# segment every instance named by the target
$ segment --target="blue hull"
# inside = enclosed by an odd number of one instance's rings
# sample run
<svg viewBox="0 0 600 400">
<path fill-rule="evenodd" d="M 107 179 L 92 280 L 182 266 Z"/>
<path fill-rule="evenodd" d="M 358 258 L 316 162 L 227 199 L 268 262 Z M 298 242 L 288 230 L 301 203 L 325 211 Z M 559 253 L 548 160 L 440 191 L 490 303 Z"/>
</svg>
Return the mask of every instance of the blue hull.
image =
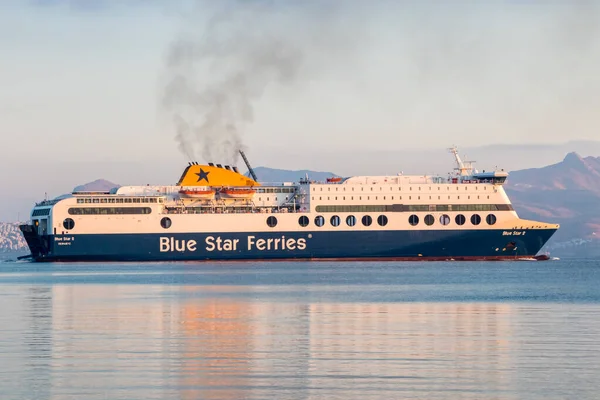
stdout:
<svg viewBox="0 0 600 400">
<path fill-rule="evenodd" d="M 250 260 L 305 259 L 382 259 L 417 260 L 460 259 L 486 260 L 534 257 L 556 230 L 552 229 L 531 230 L 460 230 L 370 231 L 340 232 L 330 231 L 296 232 L 221 233 L 151 234 L 98 234 L 45 236 L 41 238 L 45 243 L 44 250 L 37 254 L 32 250 L 33 258 L 38 261 L 164 261 L 187 260 Z"/>
</svg>

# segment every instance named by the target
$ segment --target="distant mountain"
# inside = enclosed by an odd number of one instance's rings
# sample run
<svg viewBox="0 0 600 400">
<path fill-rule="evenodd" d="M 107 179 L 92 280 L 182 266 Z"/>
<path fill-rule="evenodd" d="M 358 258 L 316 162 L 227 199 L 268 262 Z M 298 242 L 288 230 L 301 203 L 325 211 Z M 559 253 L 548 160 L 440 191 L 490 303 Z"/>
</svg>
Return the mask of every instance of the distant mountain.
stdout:
<svg viewBox="0 0 600 400">
<path fill-rule="evenodd" d="M 116 187 L 120 187 L 120 185 L 111 182 L 103 179 L 96 179 L 98 180 L 74 187 L 73 191 L 109 191 Z"/>
<path fill-rule="evenodd" d="M 27 252 L 27 245 L 25 240 L 23 236 L 18 227 L 18 223 L 6 223 L 0 222 L 0 253 L 15 252 Z"/>
<path fill-rule="evenodd" d="M 309 180 L 324 181 L 328 178 L 339 176 L 329 172 L 322 172 L 306 170 L 287 170 L 264 167 L 254 168 L 254 171 L 257 176 L 259 182 L 298 182 L 299 180 L 305 178 L 308 174 Z M 245 176 L 249 176 L 249 172 L 246 172 Z"/>
<path fill-rule="evenodd" d="M 600 246 L 600 157 L 582 157 L 573 152 L 568 154 L 561 162 L 541 168 L 527 169 L 510 173 L 506 186 L 507 192 L 520 216 L 526 218 L 558 223 L 562 226 L 550 241 L 549 246 L 562 246 L 570 241 L 574 246 L 590 242 L 595 243 Z"/>
</svg>

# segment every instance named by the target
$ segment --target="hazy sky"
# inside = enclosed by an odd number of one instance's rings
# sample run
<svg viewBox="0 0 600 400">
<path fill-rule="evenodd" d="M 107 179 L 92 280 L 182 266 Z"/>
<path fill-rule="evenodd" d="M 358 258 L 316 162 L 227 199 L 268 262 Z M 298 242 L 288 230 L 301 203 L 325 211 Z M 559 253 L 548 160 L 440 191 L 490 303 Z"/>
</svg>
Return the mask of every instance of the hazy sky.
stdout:
<svg viewBox="0 0 600 400">
<path fill-rule="evenodd" d="M 600 140 L 600 1 L 538 2 L 528 1 L 440 2 L 360 1 L 168 1 L 50 0 L 22 1 L 2 0 L 0 10 L 0 186 L 14 197 L 0 207 L 0 220 L 13 218 L 17 211 L 26 213 L 35 199 L 71 190 L 76 185 L 101 177 L 122 183 L 174 183 L 190 155 L 200 161 L 229 160 L 234 152 L 224 150 L 227 143 L 244 145 L 253 164 L 284 168 L 328 169 L 341 173 L 387 173 L 390 166 L 376 155 L 409 149 L 440 149 L 440 159 L 446 146 L 478 147 L 491 144 L 560 143 L 570 140 Z M 348 154 L 362 154 L 363 166 L 357 165 Z M 398 159 L 398 170 L 408 169 Z"/>
</svg>

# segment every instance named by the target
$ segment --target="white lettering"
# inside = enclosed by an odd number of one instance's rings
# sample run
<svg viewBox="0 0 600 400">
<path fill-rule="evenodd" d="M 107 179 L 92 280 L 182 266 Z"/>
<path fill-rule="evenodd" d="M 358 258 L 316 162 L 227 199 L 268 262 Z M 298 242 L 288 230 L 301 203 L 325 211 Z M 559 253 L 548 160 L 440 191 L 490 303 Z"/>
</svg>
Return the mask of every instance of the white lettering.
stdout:
<svg viewBox="0 0 600 400">
<path fill-rule="evenodd" d="M 247 247 L 248 250 L 251 250 L 253 246 L 254 242 L 255 236 L 248 236 Z"/>
<path fill-rule="evenodd" d="M 307 246 L 306 238 L 287 238 L 283 236 L 276 238 L 257 239 L 256 236 L 250 235 L 247 238 L 247 250 L 269 251 L 288 250 L 305 250 Z M 159 252 L 193 252 L 197 251 L 198 242 L 195 240 L 175 239 L 174 237 L 159 237 Z M 240 239 L 229 239 L 218 236 L 207 236 L 205 239 L 206 251 L 210 252 L 215 251 L 239 251 L 238 246 Z"/>
<path fill-rule="evenodd" d="M 225 239 L 223 242 L 223 250 L 225 251 L 229 251 L 233 250 L 233 241 L 230 239 Z"/>
<path fill-rule="evenodd" d="M 297 240 L 297 246 L 299 250 L 303 250 L 306 249 L 306 240 L 305 238 L 301 238 Z"/>
<path fill-rule="evenodd" d="M 286 245 L 289 250 L 295 250 L 296 246 L 296 240 L 292 238 L 288 238 L 290 239 L 287 239 Z"/>
<path fill-rule="evenodd" d="M 170 251 L 169 240 L 169 238 L 165 237 L 161 237 L 160 240 L 160 252 L 166 252 Z"/>
<path fill-rule="evenodd" d="M 181 252 L 185 251 L 185 240 L 175 240 L 175 246 L 174 246 L 176 251 Z"/>
<path fill-rule="evenodd" d="M 206 250 L 208 251 L 212 251 L 215 249 L 214 238 L 213 236 L 208 236 L 205 240 L 206 246 L 207 244 Z"/>
</svg>

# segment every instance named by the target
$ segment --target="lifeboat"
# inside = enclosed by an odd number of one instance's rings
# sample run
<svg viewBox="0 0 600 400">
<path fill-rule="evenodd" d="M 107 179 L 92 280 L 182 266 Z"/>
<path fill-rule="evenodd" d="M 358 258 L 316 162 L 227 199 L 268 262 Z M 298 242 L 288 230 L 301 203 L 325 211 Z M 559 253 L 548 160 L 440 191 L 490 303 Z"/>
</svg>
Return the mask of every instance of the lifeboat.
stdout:
<svg viewBox="0 0 600 400">
<path fill-rule="evenodd" d="M 327 178 L 327 182 L 330 183 L 338 183 L 342 181 L 342 178 L 340 177 L 333 177 L 331 178 Z"/>
<path fill-rule="evenodd" d="M 210 199 L 214 198 L 216 191 L 213 189 L 180 189 L 179 194 L 186 197 L 204 199 Z"/>
<path fill-rule="evenodd" d="M 247 188 L 222 188 L 219 193 L 222 197 L 226 197 L 240 199 L 244 199 L 252 197 L 256 192 L 256 190 Z"/>
</svg>

